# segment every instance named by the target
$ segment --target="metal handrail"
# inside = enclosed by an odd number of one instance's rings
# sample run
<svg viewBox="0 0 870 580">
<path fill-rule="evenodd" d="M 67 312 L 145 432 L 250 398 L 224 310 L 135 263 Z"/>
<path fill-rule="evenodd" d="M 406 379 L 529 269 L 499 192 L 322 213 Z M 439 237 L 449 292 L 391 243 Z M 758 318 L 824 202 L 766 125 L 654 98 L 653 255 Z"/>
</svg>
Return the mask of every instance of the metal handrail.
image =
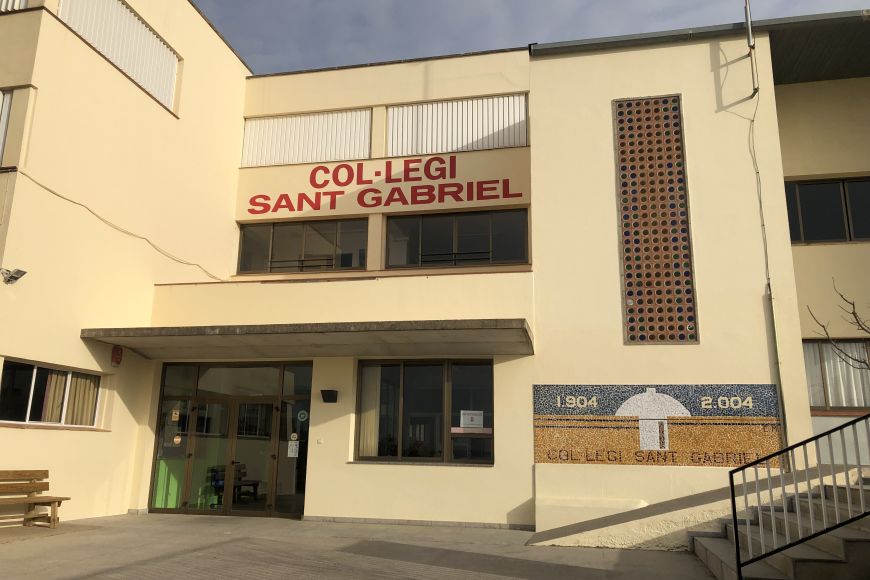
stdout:
<svg viewBox="0 0 870 580">
<path fill-rule="evenodd" d="M 863 424 L 867 447 L 870 454 L 870 414 L 866 414 L 839 426 L 764 456 L 730 471 L 729 478 L 737 576 L 743 580 L 742 569 L 753 563 L 870 515 L 870 501 L 865 500 L 863 467 L 870 467 L 862 458 L 858 425 Z M 829 477 L 832 491 L 833 506 L 828 506 L 825 486 Z M 744 560 L 740 539 L 742 525 L 745 529 L 747 554 Z M 857 473 L 857 489 L 853 490 L 849 481 L 849 473 L 854 469 Z M 801 516 L 801 502 L 806 499 L 809 520 L 803 520 Z M 753 527 L 757 523 L 758 551 L 754 547 Z M 792 538 L 790 519 L 793 514 L 797 538 Z M 817 530 L 816 501 L 821 510 L 821 520 Z M 845 509 L 841 510 L 840 490 L 845 494 Z M 823 473 L 823 458 L 827 451 L 827 473 Z M 844 487 L 838 486 L 838 473 L 843 473 Z M 841 452 L 842 464 L 835 463 L 836 452 Z M 739 496 L 735 480 L 739 474 L 741 479 Z M 742 496 L 742 515 L 738 507 L 738 498 Z M 770 531 L 765 530 L 765 519 L 769 519 Z M 835 451 L 834 436 L 838 435 L 839 443 Z M 747 481 L 747 474 L 751 469 L 754 478 Z M 852 491 L 857 491 L 858 497 L 853 503 Z M 850 462 L 849 451 L 851 446 L 854 462 Z M 777 524 L 777 513 L 781 514 L 781 524 Z M 805 534 L 805 523 L 809 523 L 809 533 Z M 772 474 L 770 469 L 779 469 L 779 474 Z M 764 468 L 763 474 L 759 477 L 759 466 Z M 815 462 L 812 466 L 810 458 L 814 455 Z M 851 436 L 847 445 L 847 430 Z M 848 514 L 841 518 L 843 510 Z M 828 517 L 829 507 L 833 513 Z"/>
</svg>

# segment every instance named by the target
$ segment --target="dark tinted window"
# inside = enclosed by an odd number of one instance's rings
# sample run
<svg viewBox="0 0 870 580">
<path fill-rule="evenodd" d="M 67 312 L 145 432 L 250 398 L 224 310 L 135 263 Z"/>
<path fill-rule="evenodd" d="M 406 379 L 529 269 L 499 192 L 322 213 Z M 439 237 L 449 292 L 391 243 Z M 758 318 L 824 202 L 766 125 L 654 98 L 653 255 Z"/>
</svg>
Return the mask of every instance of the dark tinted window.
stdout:
<svg viewBox="0 0 870 580">
<path fill-rule="evenodd" d="M 792 242 L 838 242 L 870 239 L 870 180 L 866 179 L 821 182 L 786 182 L 786 199 Z"/>
<path fill-rule="evenodd" d="M 454 266 L 505 263 L 524 263 L 528 261 L 528 236 L 527 209 L 460 213 L 388 218 L 387 231 L 387 267 L 430 266 Z"/>
<path fill-rule="evenodd" d="M 312 365 L 309 363 L 301 364 L 289 364 L 284 366 L 283 391 L 283 396 L 297 396 L 301 395 L 305 396 L 310 395 L 311 391 L 312 373 Z"/>
<path fill-rule="evenodd" d="M 239 271 L 243 273 L 264 272 L 293 272 L 335 269 L 365 268 L 368 227 L 368 219 L 283 223 L 242 226 Z"/>
<path fill-rule="evenodd" d="M 326 221 L 328 222 L 313 222 L 305 226 L 303 270 L 315 270 L 333 267 L 336 248 L 336 235 L 337 229 L 336 222 Z"/>
<path fill-rule="evenodd" d="M 454 241 L 454 215 L 428 215 L 422 217 L 421 250 L 421 265 L 444 265 L 453 263 Z"/>
<path fill-rule="evenodd" d="M 271 231 L 271 225 L 245 225 L 241 227 L 241 244 L 239 268 L 239 272 L 261 272 L 268 270 L 268 260 Z"/>
<path fill-rule="evenodd" d="M 849 212 L 851 219 L 852 235 L 854 239 L 870 239 L 870 180 L 852 181 L 846 182 Z"/>
<path fill-rule="evenodd" d="M 808 183 L 799 185 L 799 194 L 800 210 L 803 217 L 803 232 L 805 241 L 845 241 L 847 237 L 843 199 L 840 182 L 831 182 L 827 183 Z"/>
<path fill-rule="evenodd" d="M 523 263 L 528 261 L 528 219 L 526 210 L 515 210 L 492 213 L 492 263 L 505 263 L 516 262 Z"/>
<path fill-rule="evenodd" d="M 486 462 L 492 463 L 493 459 L 493 442 L 491 438 L 482 438 L 456 437 L 452 439 L 453 459 L 457 461 Z"/>
<path fill-rule="evenodd" d="M 164 372 L 164 386 L 163 397 L 173 397 L 177 396 L 186 397 L 193 397 L 196 388 L 198 375 L 198 369 L 197 365 L 166 365 Z"/>
<path fill-rule="evenodd" d="M 387 250 L 388 258 L 387 263 L 388 267 L 419 266 L 420 242 L 420 216 L 412 216 L 408 217 L 392 217 L 387 220 Z"/>
<path fill-rule="evenodd" d="M 6 361 L 3 365 L 2 378 L 0 382 L 0 420 L 15 421 L 25 421 L 27 414 L 27 409 L 34 367 L 30 365 Z"/>
<path fill-rule="evenodd" d="M 368 364 L 361 367 L 359 406 L 359 443 L 358 452 L 360 457 L 398 457 L 400 384 L 401 364 Z"/>
<path fill-rule="evenodd" d="M 404 367 L 402 453 L 403 457 L 441 458 L 443 451 L 443 437 L 444 389 L 443 365 L 408 365 Z"/>
<path fill-rule="evenodd" d="M 483 421 L 480 427 L 493 428 L 493 370 L 491 364 L 468 363 L 453 363 L 451 367 L 451 382 L 452 386 L 451 399 L 451 427 L 462 427 L 461 412 L 466 411 L 481 412 L 483 416 Z"/>
<path fill-rule="evenodd" d="M 427 460 L 493 463 L 493 368 L 491 362 L 458 361 L 454 362 L 421 362 L 361 363 L 360 371 L 357 422 L 358 428 L 357 455 L 360 459 L 385 458 L 401 461 Z"/>
<path fill-rule="evenodd" d="M 797 197 L 797 185 L 794 183 L 785 183 L 786 201 L 791 239 L 793 242 L 801 240 L 800 220 Z"/>
<path fill-rule="evenodd" d="M 367 239 L 368 235 L 367 220 L 352 220 L 348 221 L 338 222 L 338 237 L 336 247 L 336 267 L 343 268 L 360 268 L 365 266 L 366 260 Z"/>
<path fill-rule="evenodd" d="M 474 264 L 489 263 L 491 258 L 490 246 L 491 240 L 491 213 L 469 213 L 456 215 L 456 260 L 458 264 Z"/>
<path fill-rule="evenodd" d="M 270 271 L 275 272 L 300 271 L 303 255 L 303 240 L 304 228 L 303 224 L 275 224 L 273 235 Z"/>
</svg>

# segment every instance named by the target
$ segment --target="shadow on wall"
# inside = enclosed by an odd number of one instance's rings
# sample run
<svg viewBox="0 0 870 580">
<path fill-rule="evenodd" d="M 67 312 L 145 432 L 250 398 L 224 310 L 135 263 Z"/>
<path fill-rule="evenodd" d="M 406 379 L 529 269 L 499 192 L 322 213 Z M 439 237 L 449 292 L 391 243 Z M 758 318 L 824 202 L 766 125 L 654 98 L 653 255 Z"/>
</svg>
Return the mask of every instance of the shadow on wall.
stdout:
<svg viewBox="0 0 870 580">
<path fill-rule="evenodd" d="M 108 435 L 117 439 L 122 432 L 130 432 L 121 423 L 128 416 L 137 425 L 132 437 L 115 442 L 116 455 L 102 459 L 110 463 L 100 474 L 99 487 L 108 489 L 108 493 L 100 494 L 107 498 L 113 496 L 111 488 L 129 482 L 130 497 L 125 499 L 126 508 L 119 510 L 107 504 L 100 507 L 107 513 L 125 513 L 129 507 L 140 507 L 138 499 L 144 492 L 146 498 L 150 484 L 151 469 L 159 393 L 160 363 L 145 358 L 124 347 L 122 361 L 119 367 L 111 367 L 111 346 L 85 340 L 86 348 L 103 369 L 110 369 L 109 388 L 104 391 L 100 410 L 102 414 L 98 425 L 111 431 Z M 126 473 L 117 472 L 126 465 Z"/>
<path fill-rule="evenodd" d="M 688 532 L 703 531 L 719 531 L 721 518 L 732 518 L 730 503 L 730 486 L 720 488 L 659 502 L 654 504 L 536 533 L 527 541 L 525 545 L 574 545 L 583 546 L 600 545 L 604 542 L 586 543 L 580 537 L 571 542 L 570 537 L 595 532 L 595 537 L 599 538 L 611 536 L 615 539 L 633 527 L 641 527 L 647 530 L 657 528 L 665 533 L 638 543 L 629 542 L 625 544 L 607 543 L 611 547 L 646 549 L 687 549 Z M 745 492 L 747 497 L 752 498 L 759 492 L 763 498 L 770 487 L 778 502 L 780 497 L 779 479 L 775 476 L 768 481 L 747 481 Z M 812 480 L 816 471 L 814 466 L 808 470 L 798 469 L 793 472 L 798 481 Z M 681 510 L 691 510 L 683 518 L 673 517 L 657 522 L 655 518 L 662 516 L 673 516 Z M 833 473 L 839 475 L 849 471 L 849 465 L 832 465 Z M 735 481 L 735 495 L 744 496 L 744 486 Z M 609 529 L 627 525 L 623 530 Z"/>
<path fill-rule="evenodd" d="M 730 112 L 729 109 L 753 99 L 753 82 L 749 49 L 745 46 L 745 51 L 741 50 L 738 56 L 729 58 L 721 41 L 711 41 L 709 45 L 710 49 L 710 63 L 715 86 L 716 112 Z"/>
<path fill-rule="evenodd" d="M 529 523 L 534 521 L 534 499 L 530 498 L 507 512 L 506 517 L 506 521 L 509 526 L 520 529 L 533 528 Z"/>
</svg>

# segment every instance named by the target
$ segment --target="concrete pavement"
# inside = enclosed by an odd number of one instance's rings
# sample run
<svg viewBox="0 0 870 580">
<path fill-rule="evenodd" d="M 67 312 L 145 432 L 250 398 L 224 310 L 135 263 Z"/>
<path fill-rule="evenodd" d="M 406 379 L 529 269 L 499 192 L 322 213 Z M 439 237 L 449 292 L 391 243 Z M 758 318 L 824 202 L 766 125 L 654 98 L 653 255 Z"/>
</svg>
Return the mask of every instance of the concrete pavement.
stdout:
<svg viewBox="0 0 870 580">
<path fill-rule="evenodd" d="M 281 519 L 151 514 L 140 516 L 120 516 L 63 522 L 57 530 L 16 527 L 0 529 L 0 579 L 128 579 L 191 580 L 225 578 L 268 579 L 277 578 L 395 579 L 404 578 L 445 580 L 457 578 L 508 579 L 645 579 L 696 580 L 712 578 L 698 559 L 688 553 L 605 549 L 524 546 L 530 532 L 475 528 L 309 522 Z"/>
</svg>

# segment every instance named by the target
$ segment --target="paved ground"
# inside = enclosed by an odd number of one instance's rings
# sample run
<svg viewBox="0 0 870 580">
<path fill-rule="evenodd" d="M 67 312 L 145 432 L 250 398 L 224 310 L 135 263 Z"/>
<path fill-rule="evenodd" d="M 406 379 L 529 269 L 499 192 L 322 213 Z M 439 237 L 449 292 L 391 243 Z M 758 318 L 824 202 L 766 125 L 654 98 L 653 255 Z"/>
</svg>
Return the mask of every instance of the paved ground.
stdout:
<svg viewBox="0 0 870 580">
<path fill-rule="evenodd" d="M 278 519 L 150 514 L 146 516 L 119 516 L 62 523 L 57 530 L 17 527 L 0 529 L 0 579 L 129 579 L 191 580 L 225 578 L 267 579 L 278 578 L 396 579 L 403 578 L 448 580 L 462 578 L 498 579 L 507 578 L 536 579 L 644 579 L 692 580 L 712 578 L 697 558 L 687 553 L 523 546 L 529 532 L 471 528 L 306 522 Z"/>
</svg>

